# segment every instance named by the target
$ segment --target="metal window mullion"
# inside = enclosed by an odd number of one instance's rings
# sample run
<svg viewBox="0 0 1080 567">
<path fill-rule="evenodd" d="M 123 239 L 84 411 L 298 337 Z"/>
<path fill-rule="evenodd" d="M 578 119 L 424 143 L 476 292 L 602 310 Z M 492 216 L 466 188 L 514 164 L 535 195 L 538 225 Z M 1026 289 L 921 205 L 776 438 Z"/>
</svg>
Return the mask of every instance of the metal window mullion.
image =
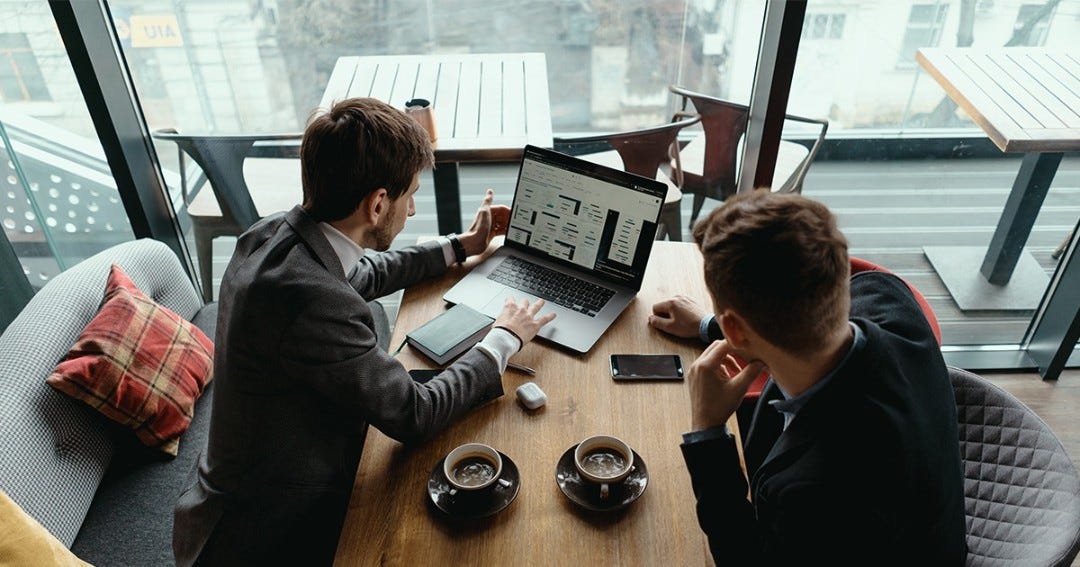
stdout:
<svg viewBox="0 0 1080 567">
<path fill-rule="evenodd" d="M 164 242 L 177 254 L 194 283 L 196 271 L 182 235 L 138 99 L 120 50 L 118 38 L 106 5 L 102 0 L 50 0 L 49 4 L 67 52 L 135 236 L 152 238 Z"/>
</svg>

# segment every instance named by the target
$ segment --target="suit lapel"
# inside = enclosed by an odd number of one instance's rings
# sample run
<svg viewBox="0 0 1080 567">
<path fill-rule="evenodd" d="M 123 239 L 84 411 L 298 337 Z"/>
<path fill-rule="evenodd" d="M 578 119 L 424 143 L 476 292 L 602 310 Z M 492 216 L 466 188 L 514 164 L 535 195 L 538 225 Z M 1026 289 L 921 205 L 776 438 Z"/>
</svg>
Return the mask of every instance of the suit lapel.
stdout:
<svg viewBox="0 0 1080 567">
<path fill-rule="evenodd" d="M 297 205 L 285 215 L 285 219 L 301 239 L 313 252 L 317 260 L 329 271 L 341 280 L 345 280 L 345 275 L 339 258 L 322 232 L 301 206 Z"/>
<path fill-rule="evenodd" d="M 767 386 L 768 390 L 763 392 L 762 399 L 755 411 L 755 418 L 750 434 L 755 435 L 759 422 L 764 423 L 775 418 L 779 423 L 774 437 L 766 436 L 761 439 L 748 439 L 748 443 L 752 441 L 755 445 L 752 455 L 758 457 L 765 452 L 764 457 L 754 463 L 760 463 L 756 470 L 751 467 L 751 451 L 747 450 L 746 460 L 754 485 L 764 476 L 770 475 L 772 470 L 785 467 L 791 459 L 796 457 L 801 449 L 828 434 L 825 430 L 828 426 L 828 421 L 843 414 L 843 408 L 849 405 L 846 400 L 850 399 L 853 376 L 850 369 L 859 366 L 856 360 L 863 355 L 857 351 L 825 388 L 815 394 L 799 412 L 786 430 L 782 430 L 783 417 L 767 404 L 768 400 L 783 398 L 777 385 L 770 381 Z M 768 443 L 768 439 L 774 439 L 774 443 Z"/>
<path fill-rule="evenodd" d="M 782 432 L 783 417 L 769 405 L 768 401 L 783 398 L 777 385 L 770 379 L 763 388 L 759 401 L 755 407 L 751 423 L 746 436 L 744 456 L 747 468 L 751 475 L 760 467 L 777 441 Z"/>
</svg>

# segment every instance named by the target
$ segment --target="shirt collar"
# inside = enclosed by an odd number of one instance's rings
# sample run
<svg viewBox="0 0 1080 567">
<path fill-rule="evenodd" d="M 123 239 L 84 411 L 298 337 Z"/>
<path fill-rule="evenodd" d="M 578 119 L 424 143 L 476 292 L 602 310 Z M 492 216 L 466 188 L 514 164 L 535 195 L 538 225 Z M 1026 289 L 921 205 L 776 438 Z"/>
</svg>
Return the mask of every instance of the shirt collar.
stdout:
<svg viewBox="0 0 1080 567">
<path fill-rule="evenodd" d="M 770 400 L 769 404 L 784 416 L 785 421 L 784 428 L 786 429 L 794 417 L 806 404 L 809 400 L 826 386 L 839 372 L 845 365 L 854 353 L 861 349 L 866 342 L 865 335 L 859 326 L 853 322 L 848 321 L 854 333 L 854 339 L 848 351 L 836 366 L 821 379 L 808 389 L 797 396 L 791 397 L 781 386 L 780 390 L 783 395 L 784 400 Z"/>
<path fill-rule="evenodd" d="M 349 279 L 357 268 L 359 260 L 364 256 L 364 249 L 337 229 L 325 222 L 319 222 L 317 225 L 328 241 L 342 265 L 343 272 L 345 273 L 346 279 Z"/>
</svg>

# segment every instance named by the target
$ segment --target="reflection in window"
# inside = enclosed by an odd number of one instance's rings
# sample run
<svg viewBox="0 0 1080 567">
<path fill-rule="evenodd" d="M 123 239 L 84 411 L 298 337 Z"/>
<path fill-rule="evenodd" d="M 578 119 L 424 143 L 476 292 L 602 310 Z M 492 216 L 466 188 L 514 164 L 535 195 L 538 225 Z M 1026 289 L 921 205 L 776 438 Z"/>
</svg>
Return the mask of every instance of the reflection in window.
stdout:
<svg viewBox="0 0 1080 567">
<path fill-rule="evenodd" d="M 911 68 L 915 66 L 915 55 L 918 48 L 937 46 L 939 41 L 948 6 L 941 4 L 917 4 L 912 6 L 901 49 L 899 60 L 897 64 L 897 68 Z"/>
<path fill-rule="evenodd" d="M 845 14 L 840 13 L 828 14 L 808 14 L 805 17 L 801 35 L 801 40 L 841 39 L 843 35 L 844 26 L 846 18 Z"/>
<path fill-rule="evenodd" d="M 1013 30 L 1014 36 L 1020 40 L 1014 45 L 1041 46 L 1045 44 L 1052 12 L 1056 6 L 1043 4 L 1023 4 L 1019 8 Z M 1030 31 L 1023 37 L 1025 27 L 1029 27 Z"/>
<path fill-rule="evenodd" d="M 0 33 L 0 100 L 5 102 L 42 101 L 50 101 L 50 96 L 36 58 L 33 53 L 25 33 Z"/>
</svg>

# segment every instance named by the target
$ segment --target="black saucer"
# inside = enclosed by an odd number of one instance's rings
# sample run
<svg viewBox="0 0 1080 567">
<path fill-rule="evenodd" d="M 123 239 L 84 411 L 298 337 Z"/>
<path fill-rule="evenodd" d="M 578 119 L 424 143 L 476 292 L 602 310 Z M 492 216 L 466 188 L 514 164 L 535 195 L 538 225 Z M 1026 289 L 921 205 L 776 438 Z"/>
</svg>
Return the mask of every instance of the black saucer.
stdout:
<svg viewBox="0 0 1080 567">
<path fill-rule="evenodd" d="M 583 480 L 574 465 L 574 454 L 577 444 L 565 451 L 556 465 L 556 481 L 561 491 L 574 503 L 588 510 L 599 511 L 610 511 L 621 510 L 639 498 L 646 488 L 648 481 L 648 472 L 645 463 L 637 452 L 633 450 L 634 464 L 628 476 L 621 482 L 609 486 L 609 495 L 607 499 L 600 499 L 600 485 Z"/>
<path fill-rule="evenodd" d="M 520 489 L 520 475 L 516 465 L 505 453 L 499 452 L 503 463 L 500 479 L 509 482 L 510 486 L 505 486 L 498 480 L 488 488 L 472 493 L 458 490 L 454 495 L 450 495 L 451 486 L 443 470 L 444 458 L 439 460 L 428 479 L 427 491 L 431 501 L 439 510 L 451 517 L 471 519 L 488 517 L 505 509 L 516 497 Z"/>
</svg>

